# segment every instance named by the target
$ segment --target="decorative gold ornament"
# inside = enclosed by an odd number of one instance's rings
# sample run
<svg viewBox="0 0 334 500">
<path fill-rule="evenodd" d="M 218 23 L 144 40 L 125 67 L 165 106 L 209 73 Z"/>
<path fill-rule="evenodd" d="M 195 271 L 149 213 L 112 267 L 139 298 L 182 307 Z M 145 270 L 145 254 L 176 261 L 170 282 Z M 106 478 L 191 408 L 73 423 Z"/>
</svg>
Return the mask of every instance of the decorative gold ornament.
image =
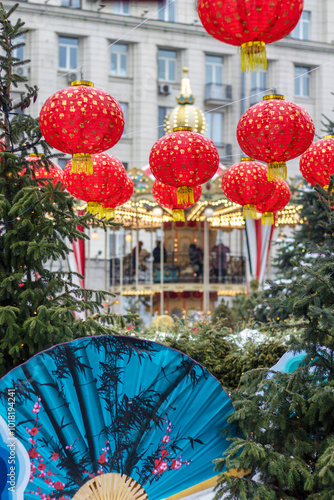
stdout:
<svg viewBox="0 0 334 500">
<path fill-rule="evenodd" d="M 170 133 L 176 130 L 178 131 L 183 130 L 188 130 L 199 133 L 204 134 L 206 129 L 206 122 L 204 114 L 200 108 L 194 106 L 195 99 L 192 93 L 188 76 L 188 68 L 184 66 L 183 71 L 184 75 L 181 82 L 180 94 L 176 98 L 178 104 L 179 105 L 172 109 L 165 119 L 165 127 L 164 129 L 166 133 Z"/>
</svg>

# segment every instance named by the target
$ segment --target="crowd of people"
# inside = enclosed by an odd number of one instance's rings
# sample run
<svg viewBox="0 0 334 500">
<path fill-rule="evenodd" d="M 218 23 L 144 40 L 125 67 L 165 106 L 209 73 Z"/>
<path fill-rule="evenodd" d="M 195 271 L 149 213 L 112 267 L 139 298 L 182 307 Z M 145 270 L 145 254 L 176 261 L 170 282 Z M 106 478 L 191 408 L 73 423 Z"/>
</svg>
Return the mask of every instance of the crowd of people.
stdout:
<svg viewBox="0 0 334 500">
<path fill-rule="evenodd" d="M 210 267 L 211 273 L 214 277 L 215 282 L 224 282 L 226 278 L 227 268 L 228 263 L 227 254 L 231 251 L 228 247 L 222 243 L 214 245 L 211 250 Z M 189 246 L 188 255 L 190 264 L 193 268 L 193 275 L 196 281 L 199 281 L 203 276 L 203 250 L 195 243 L 191 243 Z M 166 265 L 168 261 L 168 254 L 164 245 L 162 252 L 161 249 L 161 241 L 158 240 L 152 253 L 153 259 L 153 267 L 161 265 L 161 257 L 163 254 L 163 261 Z M 143 246 L 143 241 L 138 241 L 138 263 L 140 271 L 145 271 L 149 269 L 148 259 L 150 254 Z M 129 274 L 134 274 L 136 269 L 137 247 L 134 247 L 131 252 L 127 257 L 128 264 L 131 269 Z M 174 263 L 174 259 L 172 257 L 172 264 Z"/>
</svg>

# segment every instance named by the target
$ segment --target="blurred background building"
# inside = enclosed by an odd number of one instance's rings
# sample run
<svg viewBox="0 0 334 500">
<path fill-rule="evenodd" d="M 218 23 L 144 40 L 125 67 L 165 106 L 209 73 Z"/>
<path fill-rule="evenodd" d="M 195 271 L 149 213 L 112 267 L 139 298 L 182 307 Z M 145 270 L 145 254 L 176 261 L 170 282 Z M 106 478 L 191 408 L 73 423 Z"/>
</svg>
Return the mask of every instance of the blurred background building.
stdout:
<svg viewBox="0 0 334 500">
<path fill-rule="evenodd" d="M 74 80 L 88 80 L 113 95 L 121 104 L 126 120 L 125 131 L 119 143 L 109 152 L 121 160 L 136 182 L 136 196 L 126 212 L 118 214 L 119 221 L 127 221 L 125 227 L 119 231 L 110 230 L 106 236 L 101 230 L 91 230 L 92 239 L 86 251 L 86 287 L 112 286 L 117 293 L 133 295 L 137 298 L 139 288 L 145 290 L 151 301 L 145 311 L 173 312 L 192 306 L 208 310 L 213 307 L 219 294 L 228 296 L 245 289 L 247 256 L 243 222 L 234 207 L 226 205 L 219 187 L 219 179 L 212 181 L 196 210 L 188 213 L 189 222 L 183 227 L 184 238 L 180 239 L 176 225 L 171 223 L 171 215 L 164 211 L 164 237 L 168 259 L 164 271 L 170 265 L 169 276 L 164 276 L 164 291 L 184 295 L 166 295 L 163 305 L 159 299 L 152 302 L 154 287 L 159 288 L 159 268 L 153 269 L 153 251 L 162 234 L 161 216 L 153 214 L 154 204 L 150 192 L 148 162 L 150 150 L 156 140 L 164 134 L 164 121 L 167 113 L 176 106 L 175 97 L 179 94 L 183 67 L 188 67 L 195 103 L 204 113 L 207 125 L 205 134 L 213 140 L 219 152 L 222 169 L 238 161 L 242 155 L 235 132 L 239 118 L 248 107 L 261 100 L 263 95 L 273 90 L 305 108 L 313 118 L 318 138 L 322 137 L 322 115 L 330 116 L 333 108 L 332 83 L 334 79 L 334 2 L 330 0 L 306 0 L 301 20 L 288 37 L 267 47 L 268 68 L 266 72 L 240 73 L 240 56 L 236 47 L 224 44 L 209 36 L 202 27 L 196 9 L 196 0 L 133 1 L 71 0 L 21 0 L 17 13 L 24 21 L 29 31 L 24 37 L 26 46 L 17 50 L 17 57 L 31 60 L 28 66 L 16 69 L 28 78 L 29 83 L 39 87 L 39 98 L 32 107 L 32 115 L 37 116 L 42 105 L 48 97 Z M 189 255 L 189 248 L 192 243 L 204 250 L 204 226 L 208 222 L 209 278 L 204 278 L 204 270 L 197 276 Z M 143 265 L 142 274 L 132 268 L 131 253 L 140 240 L 149 255 Z M 288 162 L 288 177 L 298 176 L 298 159 Z M 229 249 L 224 258 L 211 250 L 216 246 Z M 207 298 L 199 295 L 205 287 L 205 279 L 209 279 L 210 287 Z M 292 211 L 279 223 L 293 225 Z M 210 207 L 215 211 L 211 217 L 204 214 L 205 209 Z M 69 158 L 64 157 L 59 163 L 63 168 Z M 13 91 L 13 98 L 23 90 L 19 87 Z M 120 253 L 130 261 L 120 263 Z M 9 7 L 16 2 L 7 0 L 4 7 Z M 121 285 L 119 275 L 121 270 L 125 277 Z M 143 213 L 139 222 L 138 213 Z"/>
</svg>

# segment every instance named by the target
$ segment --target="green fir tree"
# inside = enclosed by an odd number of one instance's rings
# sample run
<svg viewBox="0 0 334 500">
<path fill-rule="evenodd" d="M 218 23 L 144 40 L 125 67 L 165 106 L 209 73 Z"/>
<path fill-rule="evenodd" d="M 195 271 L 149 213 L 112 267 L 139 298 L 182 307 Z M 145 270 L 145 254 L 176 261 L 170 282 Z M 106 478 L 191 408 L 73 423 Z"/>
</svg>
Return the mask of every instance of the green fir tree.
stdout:
<svg viewBox="0 0 334 500">
<path fill-rule="evenodd" d="M 334 283 L 334 256 L 333 251 L 334 213 L 330 206 L 334 203 L 326 191 L 319 187 L 317 191 L 322 194 L 321 209 L 327 212 L 328 222 L 319 221 L 324 236 L 317 246 L 305 243 L 305 251 L 302 257 L 293 261 L 294 279 L 283 285 L 275 285 L 279 293 L 270 303 L 271 312 L 278 317 L 284 312 L 288 319 L 284 322 L 278 322 L 277 328 L 295 330 L 295 334 L 290 343 L 290 349 L 307 352 L 305 360 L 294 373 L 273 372 L 267 369 L 256 369 L 245 374 L 240 388 L 232 394 L 235 410 L 229 422 L 238 424 L 243 434 L 231 440 L 231 445 L 222 458 L 216 460 L 217 471 L 223 466 L 242 469 L 242 477 L 229 477 L 221 473 L 216 498 L 248 500 L 332 500 L 334 496 Z M 328 186 L 331 192 L 333 182 Z"/>
<path fill-rule="evenodd" d="M 1 149 L 0 154 L 0 376 L 38 352 L 53 345 L 86 335 L 112 333 L 110 326 L 115 320 L 115 316 L 100 314 L 107 292 L 83 290 L 73 283 L 73 274 L 50 270 L 49 262 L 66 258 L 71 251 L 68 247 L 69 241 L 87 237 L 76 228 L 78 224 L 85 226 L 99 222 L 89 214 L 77 216 L 74 210 L 74 200 L 58 182 L 55 188 L 50 180 L 37 182 L 26 158 L 31 153 L 45 153 L 39 161 L 49 171 L 51 154 L 49 147 L 42 139 L 37 120 L 26 114 L 27 107 L 37 98 L 37 88 L 27 84 L 25 78 L 14 72 L 15 67 L 28 63 L 13 57 L 14 49 L 23 46 L 18 37 L 26 32 L 22 20 L 12 23 L 11 18 L 17 4 L 7 12 L 0 2 L 0 43 L 2 51 L 0 58 L 0 128 Z M 20 100 L 12 101 L 11 90 L 19 84 L 25 84 L 25 91 Z M 78 320 L 74 315 L 89 312 L 85 320 Z"/>
</svg>

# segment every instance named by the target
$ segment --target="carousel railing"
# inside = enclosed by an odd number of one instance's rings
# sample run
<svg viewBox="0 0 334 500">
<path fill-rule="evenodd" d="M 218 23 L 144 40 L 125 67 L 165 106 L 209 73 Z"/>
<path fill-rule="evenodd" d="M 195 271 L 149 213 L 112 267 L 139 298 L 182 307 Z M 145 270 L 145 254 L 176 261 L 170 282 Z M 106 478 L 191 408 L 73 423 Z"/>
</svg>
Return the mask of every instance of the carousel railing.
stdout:
<svg viewBox="0 0 334 500">
<path fill-rule="evenodd" d="M 203 283 L 203 259 L 191 260 L 188 253 L 174 252 L 168 256 L 163 266 L 164 277 L 163 278 L 164 283 Z M 237 283 L 245 283 L 245 277 L 246 273 L 245 264 L 245 256 L 227 254 L 219 256 L 210 253 L 209 264 L 209 283 L 224 283 L 228 284 Z M 148 253 L 142 260 L 139 255 L 138 274 L 138 282 L 143 284 L 158 283 L 161 281 L 161 267 L 160 262 L 153 262 L 153 280 L 151 274 L 151 258 Z M 132 255 L 128 255 L 123 258 L 123 285 L 136 284 L 136 262 Z M 120 285 L 120 258 L 115 258 L 110 260 L 110 285 Z"/>
</svg>

